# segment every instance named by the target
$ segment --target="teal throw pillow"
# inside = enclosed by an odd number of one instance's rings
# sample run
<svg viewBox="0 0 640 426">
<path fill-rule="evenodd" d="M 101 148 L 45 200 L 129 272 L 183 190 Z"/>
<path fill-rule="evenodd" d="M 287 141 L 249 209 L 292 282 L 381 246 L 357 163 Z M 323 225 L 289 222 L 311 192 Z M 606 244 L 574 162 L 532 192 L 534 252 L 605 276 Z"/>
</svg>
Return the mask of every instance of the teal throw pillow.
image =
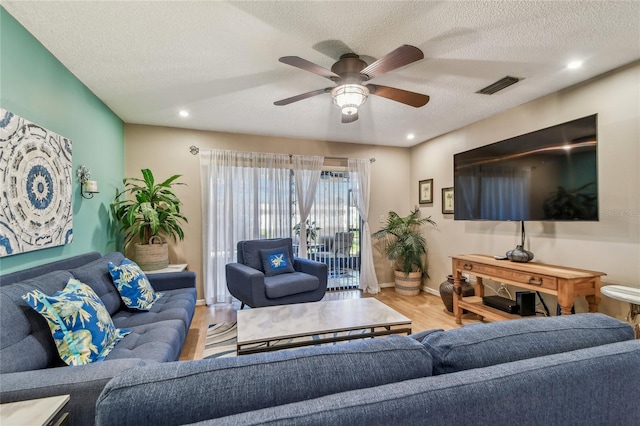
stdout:
<svg viewBox="0 0 640 426">
<path fill-rule="evenodd" d="M 276 248 L 259 250 L 260 255 L 265 273 L 265 277 L 273 276 L 284 273 L 290 273 L 295 272 L 292 261 L 289 257 L 289 251 L 287 247 L 280 247 Z"/>
<path fill-rule="evenodd" d="M 155 292 L 145 274 L 135 262 L 125 258 L 119 267 L 111 262 L 108 263 L 108 268 L 114 283 L 124 303 L 128 308 L 147 311 L 151 308 L 155 301 L 159 299 L 163 294 Z"/>
<path fill-rule="evenodd" d="M 38 290 L 34 290 L 22 296 L 26 303 L 44 317 L 47 321 L 61 359 L 68 365 L 81 365 L 103 360 L 117 343 L 132 330 L 125 329 L 117 329 L 102 301 L 90 287 L 75 279 L 70 279 L 64 289 L 50 296 L 46 295 Z"/>
</svg>

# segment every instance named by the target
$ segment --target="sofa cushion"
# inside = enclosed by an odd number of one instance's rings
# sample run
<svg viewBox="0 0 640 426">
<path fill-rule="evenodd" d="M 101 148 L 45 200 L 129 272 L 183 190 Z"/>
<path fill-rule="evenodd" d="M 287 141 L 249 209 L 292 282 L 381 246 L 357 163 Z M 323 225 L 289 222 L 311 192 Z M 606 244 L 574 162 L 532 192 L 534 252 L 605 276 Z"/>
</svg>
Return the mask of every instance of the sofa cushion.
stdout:
<svg viewBox="0 0 640 426">
<path fill-rule="evenodd" d="M 0 333 L 0 373 L 6 373 L 24 371 L 64 365 L 59 356 L 52 336 L 46 320 L 28 305 L 21 297 L 36 288 L 45 294 L 52 294 L 63 289 L 72 275 L 66 271 L 54 271 L 41 276 L 6 286 L 0 287 Z"/>
<path fill-rule="evenodd" d="M 178 360 L 182 349 L 182 344 L 185 339 L 186 333 L 183 322 L 179 320 L 169 320 L 137 326 L 131 328 L 131 333 L 118 343 L 105 359 L 108 361 L 116 359 L 138 358 L 148 361 L 166 362 Z"/>
<path fill-rule="evenodd" d="M 124 309 L 116 313 L 112 318 L 116 327 L 127 328 L 169 320 L 180 320 L 184 325 L 185 330 L 188 330 L 193 316 L 196 300 L 196 292 L 194 288 L 189 288 L 164 291 L 164 296 L 156 301 L 149 311 L 143 311 Z"/>
<path fill-rule="evenodd" d="M 38 290 L 34 290 L 24 295 L 22 299 L 47 320 L 59 354 L 62 360 L 69 365 L 81 365 L 102 360 L 112 349 L 129 331 L 125 329 L 116 329 L 105 307 L 100 299 L 91 288 L 75 279 L 69 279 L 67 286 L 63 290 L 50 295 L 44 294 Z"/>
<path fill-rule="evenodd" d="M 71 274 L 80 281 L 90 286 L 103 302 L 110 315 L 112 315 L 124 306 L 119 294 L 113 282 L 107 266 L 109 261 L 116 265 L 120 265 L 124 259 L 123 253 L 113 252 L 107 254 L 102 257 L 83 266 L 76 268 L 70 270 Z"/>
<path fill-rule="evenodd" d="M 602 314 L 587 313 L 574 315 L 542 318 L 530 318 L 484 324 L 471 324 L 455 330 L 430 332 L 421 341 L 433 357 L 433 371 L 434 375 L 484 367 L 513 361 L 565 352 L 617 342 L 634 338 L 633 330 L 628 324 Z"/>
<path fill-rule="evenodd" d="M 182 424 L 301 401 L 309 401 L 323 396 L 356 389 L 362 389 L 431 375 L 431 356 L 416 340 L 401 336 L 361 340 L 342 344 L 241 356 L 242 357 L 210 359 L 142 367 L 116 377 L 108 383 L 98 400 L 96 423 L 100 425 L 141 424 Z M 176 410 L 174 405 L 167 403 L 167 392 L 183 401 L 188 394 L 188 408 Z"/>
<path fill-rule="evenodd" d="M 129 308 L 138 310 L 147 311 L 153 306 L 154 302 L 162 296 L 162 293 L 156 293 L 144 273 L 136 263 L 126 258 L 125 258 L 119 266 L 111 262 L 108 262 L 108 269 L 124 304 Z"/>
<path fill-rule="evenodd" d="M 295 272 L 289 252 L 288 247 L 280 247 L 276 248 L 259 250 L 262 262 L 263 268 L 267 277 L 287 273 L 291 273 Z"/>
<path fill-rule="evenodd" d="M 265 277 L 264 282 L 266 297 L 272 299 L 279 298 L 300 293 L 308 292 L 316 290 L 319 285 L 319 279 L 315 276 L 299 272 L 293 272 L 269 277 Z"/>
</svg>

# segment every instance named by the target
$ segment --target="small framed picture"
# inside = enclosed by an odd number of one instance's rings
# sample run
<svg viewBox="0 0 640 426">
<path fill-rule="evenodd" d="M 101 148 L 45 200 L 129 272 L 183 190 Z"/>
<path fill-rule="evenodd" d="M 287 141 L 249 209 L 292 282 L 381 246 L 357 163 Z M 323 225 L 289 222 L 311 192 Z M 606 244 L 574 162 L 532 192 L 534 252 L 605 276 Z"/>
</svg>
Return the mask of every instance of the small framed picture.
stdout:
<svg viewBox="0 0 640 426">
<path fill-rule="evenodd" d="M 454 214 L 454 187 L 449 187 L 447 188 L 442 188 L 442 214 Z"/>
<path fill-rule="evenodd" d="M 419 181 L 419 204 L 428 204 L 433 203 L 433 179 L 427 179 Z"/>
</svg>

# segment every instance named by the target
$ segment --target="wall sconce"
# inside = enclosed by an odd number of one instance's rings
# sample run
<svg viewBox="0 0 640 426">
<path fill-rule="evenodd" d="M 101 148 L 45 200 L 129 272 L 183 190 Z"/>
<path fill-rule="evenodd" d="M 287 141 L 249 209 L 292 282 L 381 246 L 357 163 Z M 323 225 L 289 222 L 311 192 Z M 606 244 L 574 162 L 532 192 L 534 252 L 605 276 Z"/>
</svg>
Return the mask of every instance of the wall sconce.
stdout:
<svg viewBox="0 0 640 426">
<path fill-rule="evenodd" d="M 81 196 L 86 199 L 90 199 L 93 198 L 95 193 L 99 193 L 97 183 L 98 182 L 90 179 L 90 170 L 83 165 L 78 167 L 76 174 L 79 181 L 80 185 Z"/>
</svg>

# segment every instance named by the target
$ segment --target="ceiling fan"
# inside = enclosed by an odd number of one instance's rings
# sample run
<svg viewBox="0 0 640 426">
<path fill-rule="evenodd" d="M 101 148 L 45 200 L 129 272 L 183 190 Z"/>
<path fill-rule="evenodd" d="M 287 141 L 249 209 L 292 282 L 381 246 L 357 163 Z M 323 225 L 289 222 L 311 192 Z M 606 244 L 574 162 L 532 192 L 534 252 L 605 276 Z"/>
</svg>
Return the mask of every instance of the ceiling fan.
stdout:
<svg viewBox="0 0 640 426">
<path fill-rule="evenodd" d="M 358 109 L 366 100 L 369 94 L 375 95 L 418 108 L 424 106 L 429 100 L 429 96 L 422 94 L 391 87 L 367 83 L 369 80 L 396 69 L 424 58 L 423 52 L 415 46 L 403 45 L 369 65 L 354 53 L 345 53 L 329 70 L 296 56 L 287 56 L 279 58 L 280 62 L 302 69 L 332 80 L 337 86 L 312 91 L 274 102 L 278 106 L 282 106 L 311 97 L 326 93 L 331 93 L 334 105 L 342 111 L 342 123 L 350 123 L 358 120 Z"/>
</svg>

